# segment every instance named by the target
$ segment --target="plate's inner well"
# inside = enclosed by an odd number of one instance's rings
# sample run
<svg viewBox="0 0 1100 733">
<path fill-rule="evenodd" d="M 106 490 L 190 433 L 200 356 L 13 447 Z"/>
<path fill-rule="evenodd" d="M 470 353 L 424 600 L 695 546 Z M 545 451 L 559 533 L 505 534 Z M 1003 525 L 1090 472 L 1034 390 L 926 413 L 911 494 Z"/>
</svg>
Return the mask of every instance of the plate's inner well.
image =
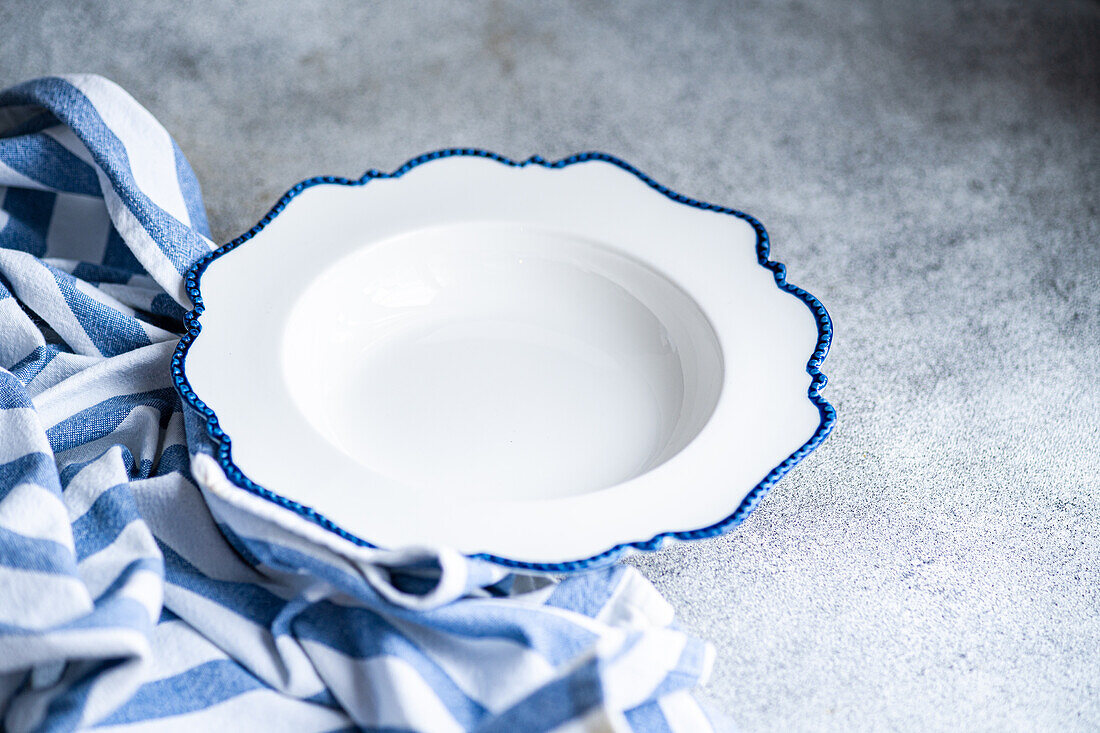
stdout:
<svg viewBox="0 0 1100 733">
<path fill-rule="evenodd" d="M 521 226 L 470 222 L 414 231 L 363 245 L 317 277 L 292 308 L 282 342 L 283 372 L 290 393 L 308 424 L 345 453 L 373 471 L 426 494 L 507 499 L 532 499 L 568 496 L 599 490 L 639 476 L 673 457 L 699 433 L 715 409 L 723 378 L 722 354 L 712 328 L 695 302 L 671 281 L 641 263 L 601 245 L 571 235 Z"/>
</svg>

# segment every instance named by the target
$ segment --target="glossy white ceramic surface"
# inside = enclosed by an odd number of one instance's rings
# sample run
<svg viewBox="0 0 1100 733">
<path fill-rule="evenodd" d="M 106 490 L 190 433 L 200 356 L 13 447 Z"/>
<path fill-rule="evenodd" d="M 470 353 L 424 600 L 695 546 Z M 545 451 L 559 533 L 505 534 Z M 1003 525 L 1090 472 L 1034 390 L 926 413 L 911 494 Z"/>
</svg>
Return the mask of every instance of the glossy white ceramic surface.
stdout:
<svg viewBox="0 0 1100 733">
<path fill-rule="evenodd" d="M 472 222 L 415 230 L 355 251 L 318 276 L 291 308 L 283 338 L 282 362 L 288 391 L 300 411 L 317 431 L 364 467 L 425 494 L 500 500 L 555 498 L 604 489 L 644 473 L 674 456 L 698 434 L 711 414 L 721 389 L 722 363 L 716 337 L 698 306 L 672 282 L 630 257 L 572 235 L 516 224 Z M 329 354 L 326 378 L 316 379 L 317 354 Z"/>
<path fill-rule="evenodd" d="M 743 219 L 678 204 L 615 165 L 596 161 L 556 169 L 508 166 L 476 157 L 451 157 L 415 168 L 399 178 L 375 180 L 363 187 L 317 186 L 303 192 L 253 240 L 214 262 L 202 276 L 203 330 L 187 356 L 187 379 L 233 439 L 233 461 L 252 481 L 322 514 L 348 532 L 377 545 L 442 544 L 523 562 L 552 563 L 589 558 L 620 544 L 647 540 L 661 533 L 707 527 L 726 518 L 767 474 L 815 435 L 822 417 L 809 397 L 806 364 L 818 341 L 817 323 L 804 302 L 777 287 L 772 273 L 757 263 L 755 231 Z"/>
</svg>

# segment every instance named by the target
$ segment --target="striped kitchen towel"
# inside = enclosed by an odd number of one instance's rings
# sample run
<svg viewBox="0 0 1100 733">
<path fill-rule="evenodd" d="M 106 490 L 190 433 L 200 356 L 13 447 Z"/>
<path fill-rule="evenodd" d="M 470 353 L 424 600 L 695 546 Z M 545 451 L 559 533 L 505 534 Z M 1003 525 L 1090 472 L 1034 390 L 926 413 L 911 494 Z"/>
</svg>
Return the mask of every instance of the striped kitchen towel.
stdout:
<svg viewBox="0 0 1100 733">
<path fill-rule="evenodd" d="M 510 573 L 447 551 L 360 548 L 234 486 L 200 450 L 189 450 L 184 416 L 167 367 L 188 307 L 182 273 L 212 247 L 197 180 L 181 151 L 157 121 L 120 88 L 99 76 L 66 76 L 33 80 L 0 92 L 0 725 L 6 731 L 98 729 L 321 731 L 339 729 L 443 731 L 703 731 L 715 726 L 690 694 L 709 672 L 711 648 L 674 627 L 670 607 L 633 568 L 621 566 L 575 575 L 561 581 Z"/>
</svg>

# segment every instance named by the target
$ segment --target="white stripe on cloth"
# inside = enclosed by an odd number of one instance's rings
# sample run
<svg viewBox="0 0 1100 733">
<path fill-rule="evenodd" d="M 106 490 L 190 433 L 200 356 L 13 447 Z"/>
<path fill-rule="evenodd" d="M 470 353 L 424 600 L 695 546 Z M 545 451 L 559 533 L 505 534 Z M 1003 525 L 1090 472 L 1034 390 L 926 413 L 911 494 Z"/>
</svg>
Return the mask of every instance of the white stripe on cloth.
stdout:
<svg viewBox="0 0 1100 733">
<path fill-rule="evenodd" d="M 440 632 L 426 626 L 413 624 L 392 617 L 387 620 L 408 638 L 425 650 L 430 659 L 443 669 L 459 689 L 492 712 L 503 711 L 520 700 L 531 690 L 541 686 L 554 677 L 555 668 L 546 658 L 524 645 L 509 639 L 495 638 L 462 638 Z"/>
<path fill-rule="evenodd" d="M 227 652 L 216 645 L 182 619 L 174 619 L 159 623 L 153 633 L 153 643 L 156 653 L 151 667 L 143 683 L 168 679 L 185 673 L 192 669 L 211 662 L 232 660 Z M 321 693 L 325 688 L 318 677 L 316 688 L 305 690 L 307 697 Z"/>
<path fill-rule="evenodd" d="M 5 464 L 32 451 L 46 453 L 50 453 L 50 445 L 44 434 L 37 412 L 30 408 L 12 408 L 0 410 L 0 435 L 22 435 L 22 441 L 0 441 L 0 464 Z"/>
<path fill-rule="evenodd" d="M 157 244 L 115 191 L 109 187 L 109 182 L 105 174 L 97 168 L 101 185 L 104 189 L 104 200 L 110 213 L 114 227 L 133 249 L 135 256 L 153 279 L 180 305 L 190 308 L 191 304 L 183 279 L 173 264 L 161 255 Z"/>
<path fill-rule="evenodd" d="M 161 556 L 153 537 L 142 521 L 135 519 L 124 528 L 111 543 L 81 560 L 77 567 L 80 577 L 91 596 L 97 599 L 112 586 L 134 561 L 147 560 L 159 561 Z M 139 570 L 129 575 L 125 586 L 119 593 L 144 605 L 150 618 L 158 617 L 161 610 L 161 594 L 163 587 L 163 578 L 161 574 L 147 570 Z"/>
<path fill-rule="evenodd" d="M 47 540 L 59 544 L 70 552 L 74 552 L 72 532 L 64 505 L 55 492 L 31 483 L 17 484 L 0 502 L 0 528 L 19 533 L 25 536 Z M 5 414 L 0 411 L 0 418 Z M 1 435 L 4 428 L 0 428 Z"/>
<path fill-rule="evenodd" d="M 250 620 L 212 599 L 169 581 L 165 586 L 165 605 L 190 624 L 233 658 L 240 661 L 255 675 L 267 684 L 283 693 L 298 697 L 308 696 L 320 686 L 316 671 L 310 659 L 298 645 L 276 637 L 266 628 Z"/>
<path fill-rule="evenodd" d="M 45 341 L 40 332 L 13 296 L 0 299 L 0 333 L 4 334 L 4 338 L 0 338 L 0 364 L 12 366 L 29 354 L 36 348 L 45 345 Z"/>
<path fill-rule="evenodd" d="M 415 669 L 402 659 L 387 655 L 359 659 L 345 655 L 322 644 L 306 641 L 302 646 L 307 650 L 332 693 L 357 724 L 365 727 L 380 728 L 390 727 L 446 733 L 451 731 L 460 732 L 464 729 L 435 695 Z"/>
<path fill-rule="evenodd" d="M 86 513 L 100 496 L 115 486 L 128 481 L 126 466 L 122 458 L 123 446 L 116 444 L 106 450 L 97 458 L 79 469 L 71 478 L 63 493 L 63 498 L 70 522 L 74 522 Z"/>
<path fill-rule="evenodd" d="M 7 635 L 0 637 L 0 672 L 29 671 L 69 660 L 101 658 L 112 659 L 134 656 L 148 656 L 150 649 L 149 638 L 140 631 L 118 626 L 114 627 L 67 630 L 53 630 L 47 635 L 18 637 Z M 9 725 L 8 730 L 21 730 L 5 720 Z"/>
<path fill-rule="evenodd" d="M 76 353 L 97 356 L 101 353 L 68 306 L 55 279 L 43 262 L 28 253 L 0 248 L 0 272 L 12 286 L 14 295 L 50 325 Z"/>
<path fill-rule="evenodd" d="M 677 691 L 659 699 L 658 704 L 664 714 L 666 721 L 673 733 L 693 733 L 700 730 L 707 730 L 710 726 L 710 721 L 694 698 L 687 691 Z"/>
<path fill-rule="evenodd" d="M 73 464 L 79 464 L 97 460 L 107 452 L 117 448 L 127 450 L 135 463 L 140 463 L 143 459 L 151 461 L 155 457 L 158 445 L 160 414 L 155 407 L 147 405 L 137 405 L 131 409 L 111 433 L 95 440 L 63 450 L 55 451 L 55 458 L 60 469 L 64 470 Z M 131 479 L 128 472 L 124 470 L 117 472 L 118 478 L 117 483 L 125 483 Z"/>
<path fill-rule="evenodd" d="M 632 573 L 625 576 L 596 618 L 601 623 L 624 629 L 643 629 L 653 627 L 667 627 L 673 622 L 674 612 L 671 606 L 641 575 Z"/>
<path fill-rule="evenodd" d="M 144 288 L 141 283 L 132 280 L 124 284 L 102 283 L 97 286 L 101 291 L 110 295 L 118 301 L 136 309 L 140 309 L 151 312 L 154 298 L 163 294 L 163 290 L 154 284 Z"/>
<path fill-rule="evenodd" d="M 116 84 L 100 76 L 81 74 L 67 77 L 68 81 L 81 91 L 90 101 L 103 121 L 120 140 L 126 149 L 131 173 L 137 186 L 164 211 L 185 225 L 192 225 L 176 173 L 176 162 L 173 142 L 167 131 L 144 107 L 137 105 L 123 107 L 117 103 L 119 96 L 125 94 Z"/>
<path fill-rule="evenodd" d="M 43 629 L 70 621 L 92 611 L 92 603 L 87 589 L 78 577 L 18 568 L 4 567 L 0 573 L 0 596 L 4 601 L 0 606 L 0 624 L 8 624 L 26 629 Z"/>
<path fill-rule="evenodd" d="M 108 715 L 131 696 L 137 689 L 139 679 L 143 677 L 150 664 L 151 650 L 143 654 L 136 655 L 99 673 L 96 684 L 87 692 L 76 729 L 84 729 Z"/>
<path fill-rule="evenodd" d="M 69 417 L 119 395 L 137 394 L 163 388 L 168 384 L 166 372 L 175 344 L 168 341 L 143 347 L 100 361 L 36 396 L 33 402 L 43 425 L 49 428 Z"/>
<path fill-rule="evenodd" d="M 69 353 L 57 353 L 46 365 L 26 386 L 28 396 L 33 400 L 40 394 L 50 388 L 99 362 L 101 357 L 95 356 L 87 356 Z"/>
</svg>

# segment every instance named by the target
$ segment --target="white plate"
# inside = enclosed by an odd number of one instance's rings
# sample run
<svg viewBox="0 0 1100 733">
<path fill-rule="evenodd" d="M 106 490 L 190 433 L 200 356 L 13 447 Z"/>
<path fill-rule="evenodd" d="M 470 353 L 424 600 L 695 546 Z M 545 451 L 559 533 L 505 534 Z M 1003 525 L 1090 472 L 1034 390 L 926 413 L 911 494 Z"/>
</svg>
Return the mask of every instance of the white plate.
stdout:
<svg viewBox="0 0 1100 733">
<path fill-rule="evenodd" d="M 817 299 L 785 283 L 783 266 L 768 261 L 765 230 L 750 216 L 680 197 L 609 155 L 584 154 L 551 164 L 535 158 L 520 165 L 481 151 L 449 150 L 420 157 L 391 174 L 369 173 L 358 181 L 319 177 L 298 185 L 252 230 L 196 265 L 189 284 L 197 306 L 177 356 L 178 384 L 186 402 L 200 412 L 229 479 L 364 544 L 391 547 L 413 544 L 446 545 L 511 566 L 566 571 L 609 560 L 628 548 L 655 549 L 663 539 L 715 535 L 739 522 L 771 484 L 825 437 L 836 415 L 818 393 L 825 380 L 818 369 L 832 333 L 827 314 Z"/>
</svg>

